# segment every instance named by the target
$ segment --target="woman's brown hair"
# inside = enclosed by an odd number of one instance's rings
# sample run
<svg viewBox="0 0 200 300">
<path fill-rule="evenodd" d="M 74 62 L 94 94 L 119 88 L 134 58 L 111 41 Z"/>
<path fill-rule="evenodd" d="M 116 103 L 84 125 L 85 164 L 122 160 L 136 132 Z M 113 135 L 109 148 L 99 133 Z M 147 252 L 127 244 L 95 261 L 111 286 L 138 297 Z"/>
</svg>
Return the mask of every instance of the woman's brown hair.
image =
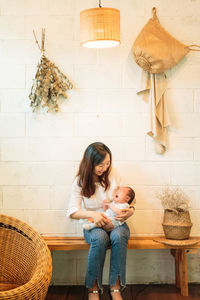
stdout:
<svg viewBox="0 0 200 300">
<path fill-rule="evenodd" d="M 109 154 L 110 158 L 110 165 L 106 171 L 100 176 L 98 177 L 99 181 L 99 182 L 105 189 L 106 191 L 109 186 L 110 186 L 110 182 L 108 177 L 111 169 L 112 155 L 110 149 L 104 144 L 100 142 L 97 142 L 90 144 L 86 149 L 79 167 L 79 170 L 77 174 L 78 178 L 78 184 L 81 188 L 81 194 L 86 197 L 90 197 L 95 193 L 96 185 L 95 187 L 94 174 L 94 170 L 95 166 L 96 166 L 103 162 L 106 156 L 106 154 Z"/>
</svg>

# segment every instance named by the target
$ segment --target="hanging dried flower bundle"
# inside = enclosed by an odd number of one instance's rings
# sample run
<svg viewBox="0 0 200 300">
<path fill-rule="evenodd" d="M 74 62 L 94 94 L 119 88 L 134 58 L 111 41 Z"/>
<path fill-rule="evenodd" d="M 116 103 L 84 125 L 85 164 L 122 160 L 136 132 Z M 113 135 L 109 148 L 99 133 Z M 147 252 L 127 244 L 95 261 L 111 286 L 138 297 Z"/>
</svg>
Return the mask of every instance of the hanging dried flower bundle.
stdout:
<svg viewBox="0 0 200 300">
<path fill-rule="evenodd" d="M 67 97 L 66 91 L 73 88 L 72 84 L 69 80 L 59 69 L 56 65 L 49 60 L 44 54 L 44 46 L 45 32 L 42 28 L 42 47 L 40 48 L 39 44 L 36 38 L 34 31 L 33 32 L 38 46 L 41 51 L 42 55 L 40 61 L 38 65 L 37 70 L 31 90 L 29 97 L 31 101 L 30 105 L 35 112 L 39 108 L 43 108 L 47 107 L 48 111 L 52 111 L 59 112 L 59 101 L 60 97 L 68 98 Z"/>
<path fill-rule="evenodd" d="M 185 194 L 181 188 L 177 187 L 172 188 L 168 187 L 156 194 L 157 198 L 161 200 L 161 203 L 164 209 L 173 211 L 177 213 L 181 211 L 188 211 L 190 206 L 189 205 L 189 197 Z"/>
</svg>

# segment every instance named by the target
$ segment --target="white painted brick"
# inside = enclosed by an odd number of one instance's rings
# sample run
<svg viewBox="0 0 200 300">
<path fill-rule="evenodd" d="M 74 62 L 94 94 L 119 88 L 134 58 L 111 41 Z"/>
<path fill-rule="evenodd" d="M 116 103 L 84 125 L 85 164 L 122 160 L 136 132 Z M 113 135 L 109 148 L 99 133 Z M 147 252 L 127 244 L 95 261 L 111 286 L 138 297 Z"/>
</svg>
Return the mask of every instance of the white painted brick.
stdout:
<svg viewBox="0 0 200 300">
<path fill-rule="evenodd" d="M 120 114 L 90 114 L 87 113 L 83 114 L 76 114 L 75 119 L 75 135 L 78 136 L 91 136 L 98 137 L 103 135 L 106 136 L 118 136 L 123 135 L 124 129 L 123 131 L 124 118 L 125 117 Z M 106 130 L 103 134 L 102 130 L 102 123 Z"/>
<path fill-rule="evenodd" d="M 5 89 L 7 90 L 2 90 L 0 91 L 1 103 L 1 112 L 6 113 L 15 113 L 30 112 L 31 110 L 30 105 L 30 101 L 28 97 L 30 91 L 23 89 Z"/>
<path fill-rule="evenodd" d="M 138 66 L 134 60 L 132 53 L 130 52 L 127 58 L 126 62 L 123 67 L 123 87 L 126 88 L 137 88 L 138 91 L 141 85 L 141 79 L 142 69 Z"/>
<path fill-rule="evenodd" d="M 130 136 L 145 137 L 146 133 L 147 123 L 147 115 L 143 113 L 133 113 L 131 114 L 127 114 L 123 117 L 125 118 L 123 131 L 123 135 L 126 136 Z"/>
<path fill-rule="evenodd" d="M 123 9 L 121 13 L 121 40 L 122 44 L 123 44 L 128 42 L 130 46 L 129 49 L 129 50 L 131 54 L 131 49 L 134 42 L 137 36 L 147 21 L 143 16 L 135 15 L 133 18 L 134 12 L 134 10 Z M 132 2 L 132 5 L 136 4 L 134 3 L 136 2 Z M 143 12 L 141 12 L 141 15 L 143 15 Z"/>
<path fill-rule="evenodd" d="M 163 234 L 162 223 L 163 215 L 163 211 L 159 211 L 153 210 L 148 211 L 136 210 L 134 214 L 127 222 L 132 233 L 137 236 L 138 235 L 161 235 Z"/>
<path fill-rule="evenodd" d="M 171 169 L 171 182 L 172 184 L 185 185 L 199 185 L 200 183 L 200 165 L 199 163 L 179 162 L 181 163 L 176 163 L 172 164 Z"/>
<path fill-rule="evenodd" d="M 174 137 L 169 134 L 168 133 L 168 138 L 167 145 L 168 143 L 167 149 L 165 153 L 161 155 L 155 152 L 155 140 L 148 136 L 146 136 L 146 160 L 165 161 L 191 161 L 193 160 L 194 152 L 194 145 L 193 138 L 188 138 Z"/>
<path fill-rule="evenodd" d="M 182 113 L 186 113 L 193 112 L 193 90 L 191 89 L 167 89 L 165 95 L 165 97 L 169 113 L 174 112 Z"/>
<path fill-rule="evenodd" d="M 76 85 L 80 88 L 88 89 L 89 88 L 97 88 L 99 83 L 98 76 L 98 67 L 95 65 L 84 65 L 86 66 L 81 65 L 77 65 L 76 67 L 75 65 L 75 77 L 74 79 L 76 83 Z"/>
<path fill-rule="evenodd" d="M 38 186 L 42 185 L 63 184 L 71 184 L 74 177 L 74 167 L 72 162 L 67 162 L 63 163 L 0 163 L 0 185 L 38 185 Z"/>
<path fill-rule="evenodd" d="M 145 162 L 131 161 L 127 162 L 125 161 L 123 162 L 117 162 L 115 163 L 116 167 L 119 171 L 122 177 L 126 183 L 134 186 L 135 185 L 165 185 L 170 183 L 170 166 L 168 163 L 150 162 Z"/>
<path fill-rule="evenodd" d="M 73 40 L 73 20 L 72 16 L 64 15 L 51 16 L 45 15 L 37 15 L 33 16 L 26 16 L 25 19 L 25 38 L 30 39 L 34 42 L 35 40 L 33 34 L 33 30 L 35 31 L 38 41 L 41 41 L 41 29 L 45 27 L 45 31 L 46 35 L 45 35 L 47 42 L 49 38 L 49 40 L 64 39 L 69 40 Z"/>
<path fill-rule="evenodd" d="M 73 14 L 73 10 L 75 6 L 75 1 L 67 0 L 58 0 L 55 4 L 55 0 L 42 0 L 38 5 L 37 1 L 18 0 L 17 2 L 14 0 L 2 0 L 1 3 L 1 9 L 2 15 L 18 15 L 16 16 L 25 15 L 55 15 L 59 14 L 64 15 Z"/>
<path fill-rule="evenodd" d="M 51 197 L 52 197 L 50 188 L 44 186 L 40 187 L 34 186 L 8 186 L 3 188 L 3 208 L 6 209 L 28 209 L 32 210 L 37 209 L 49 209 L 50 207 Z"/>
<path fill-rule="evenodd" d="M 136 202 L 135 206 L 136 210 L 163 210 L 162 204 L 161 204 L 160 200 L 156 197 L 157 193 L 163 188 L 160 186 L 152 186 L 137 185 L 132 187 L 134 190 L 136 195 L 135 198 L 136 198 Z"/>
<path fill-rule="evenodd" d="M 131 19 L 133 19 L 139 15 L 140 17 L 140 15 L 144 16 L 145 6 L 145 0 L 137 0 L 135 1 L 127 0 L 125 1 L 121 1 L 120 4 L 120 11 L 122 16 L 126 16 L 126 18 Z"/>
<path fill-rule="evenodd" d="M 107 145 L 112 151 L 113 159 L 116 161 L 123 161 L 140 160 L 144 160 L 145 154 L 145 141 L 144 137 L 110 137 L 104 138 L 106 137 L 102 138 L 101 137 L 101 141 Z"/>
<path fill-rule="evenodd" d="M 193 224 L 191 231 L 191 236 L 198 236 L 200 231 L 200 226 L 199 222 L 200 214 L 200 210 L 192 210 L 190 211 L 191 219 L 191 220 Z"/>
<path fill-rule="evenodd" d="M 43 113 L 39 114 L 28 114 L 27 117 L 27 135 L 29 136 L 36 137 L 43 136 L 50 137 L 55 136 L 53 137 L 71 136 L 73 135 L 73 131 L 74 119 L 72 114 L 66 113 Z"/>
<path fill-rule="evenodd" d="M 0 113 L 0 137 L 21 137 L 25 135 L 25 115 L 20 113 L 21 114 L 14 114 Z"/>
<path fill-rule="evenodd" d="M 35 228 L 40 234 L 47 235 L 52 235 L 50 234 L 59 235 L 64 235 L 68 234 L 69 235 L 74 233 L 75 223 L 70 220 L 66 215 L 66 211 L 64 209 L 62 210 L 39 210 L 25 211 L 28 216 L 29 223 L 30 225 L 35 227 Z"/>
<path fill-rule="evenodd" d="M 99 56 L 98 54 L 99 59 L 98 62 L 103 65 L 107 64 L 111 65 L 118 64 L 123 64 L 125 63 L 130 51 L 130 45 L 126 43 L 122 43 L 116 47 L 107 48 L 103 49 L 99 49 Z"/>
<path fill-rule="evenodd" d="M 184 60 L 175 66 L 167 72 L 167 83 L 169 88 L 198 88 L 200 85 L 200 79 L 198 75 L 200 66 L 198 65 L 191 65 L 187 64 L 185 60 Z M 191 75 L 192 73 L 192 77 Z"/>
<path fill-rule="evenodd" d="M 130 113 L 144 112 L 145 108 L 145 103 L 141 99 L 136 93 L 136 90 L 132 89 L 122 89 L 118 90 L 114 89 L 116 90 L 99 90 L 98 93 L 97 109 L 99 112 L 103 112 L 105 113 L 109 111 L 109 112 L 113 112 Z"/>
<path fill-rule="evenodd" d="M 27 90 L 31 92 L 31 90 L 35 76 L 35 75 L 37 71 L 37 65 L 39 64 L 40 58 L 38 58 L 38 60 L 34 62 L 36 63 L 33 65 L 27 65 L 26 67 L 25 82 L 25 86 Z M 30 101 L 28 98 L 29 102 L 30 104 Z"/>
<path fill-rule="evenodd" d="M 180 41 L 186 45 L 197 44 L 199 43 L 199 36 L 197 33 L 197 29 L 200 25 L 200 17 L 198 11 L 198 5 L 194 11 L 193 9 L 192 15 L 188 14 L 187 16 L 182 15 L 181 17 L 176 17 L 178 16 L 170 17 L 172 16 L 160 18 L 160 21 L 163 27 L 173 36 Z M 186 55 L 186 61 L 190 55 L 193 56 L 193 52 L 190 53 Z M 184 6 L 182 6 L 182 10 L 183 10 L 187 11 Z M 187 8 L 189 7 L 187 4 Z M 158 16 L 159 18 L 159 14 L 158 12 Z"/>
<path fill-rule="evenodd" d="M 1 14 L 0 21 L 0 39 L 23 39 L 25 36 L 25 20 L 24 16 L 2 16 Z"/>
<path fill-rule="evenodd" d="M 88 145 L 93 142 L 93 139 L 76 138 L 74 137 L 72 138 L 25 138 L 11 139 L 7 138 L 2 140 L 2 161 L 19 161 L 17 162 L 26 161 L 34 162 L 45 161 L 68 161 L 79 160 L 82 158 L 83 152 Z M 80 141 L 82 143 L 80 146 Z M 12 150 L 15 149 L 15 151 Z"/>
<path fill-rule="evenodd" d="M 63 105 L 61 105 L 61 111 L 64 112 L 73 112 L 78 113 L 96 112 L 97 110 L 97 91 L 95 90 L 88 90 L 80 89 L 76 89 L 72 91 L 71 91 L 69 100 L 63 102 Z"/>
<path fill-rule="evenodd" d="M 163 208 L 161 202 L 157 197 L 157 193 L 158 193 L 165 187 L 161 186 L 142 186 L 137 185 L 131 187 L 134 188 L 136 195 L 136 210 L 163 210 Z M 200 195 L 200 187 L 198 186 L 180 186 L 180 187 L 184 192 L 187 196 L 189 200 L 190 209 L 195 210 L 199 210 L 200 208 L 200 203 L 199 199 Z"/>
<path fill-rule="evenodd" d="M 20 162 L 24 161 L 35 162 L 44 161 L 42 162 L 59 161 L 80 161 L 87 146 L 93 142 L 94 142 L 94 138 L 89 137 L 82 137 L 52 138 L 48 138 L 29 138 L 11 139 L 7 138 L 2 140 L 2 161 L 15 161 Z M 15 151 L 12 150 L 15 149 Z"/>
<path fill-rule="evenodd" d="M 18 88 L 25 88 L 25 67 L 24 65 L 6 64 L 0 64 L 0 88 L 11 88 L 9 89 Z"/>
<path fill-rule="evenodd" d="M 198 16 L 198 12 L 200 8 L 200 3 L 195 1 L 189 0 L 176 0 L 173 4 L 173 6 L 170 5 L 170 1 L 169 1 L 150 0 L 145 2 L 145 5 L 147 13 L 151 12 L 153 6 L 157 7 L 157 13 L 158 17 L 161 16 L 176 17 L 177 21 L 182 15 L 183 17 L 197 14 Z"/>
<path fill-rule="evenodd" d="M 52 189 L 52 193 L 53 195 L 51 199 L 50 208 L 56 210 L 63 210 L 67 211 L 67 209 L 69 201 L 71 190 L 71 185 L 66 186 L 64 185 L 60 186 L 59 184 L 58 186 L 54 186 Z"/>
<path fill-rule="evenodd" d="M 121 88 L 122 84 L 122 66 L 119 64 L 108 64 L 110 65 L 105 64 L 103 65 L 75 65 L 75 78 L 74 80 L 79 88 Z"/>
<path fill-rule="evenodd" d="M 91 49 L 80 46 L 80 41 L 66 41 L 65 37 L 63 35 L 63 38 L 55 43 L 53 39 L 48 41 L 47 46 L 46 54 L 48 58 L 54 61 L 61 66 L 63 66 L 63 62 L 66 64 L 97 64 L 97 50 L 95 49 Z"/>
<path fill-rule="evenodd" d="M 37 48 L 36 44 L 32 40 L 18 39 L 7 39 L 3 40 L 0 40 L 0 63 L 14 64 L 18 64 L 20 60 L 21 64 L 32 63 L 36 62 L 38 60 L 40 53 Z"/>
<path fill-rule="evenodd" d="M 199 162 L 200 158 L 200 139 L 195 139 L 194 142 L 194 160 L 198 160 Z"/>
<path fill-rule="evenodd" d="M 200 200 L 199 202 L 200 196 L 200 187 L 198 186 L 192 185 L 194 186 L 181 186 L 182 189 L 189 199 L 189 203 L 191 211 L 192 210 L 200 210 Z"/>
<path fill-rule="evenodd" d="M 195 91 L 194 89 L 194 111 L 200 113 L 200 89 L 196 89 Z"/>
<path fill-rule="evenodd" d="M 181 137 L 198 137 L 200 134 L 200 122 L 199 113 L 170 113 L 170 124 L 169 131 L 172 136 Z"/>
</svg>

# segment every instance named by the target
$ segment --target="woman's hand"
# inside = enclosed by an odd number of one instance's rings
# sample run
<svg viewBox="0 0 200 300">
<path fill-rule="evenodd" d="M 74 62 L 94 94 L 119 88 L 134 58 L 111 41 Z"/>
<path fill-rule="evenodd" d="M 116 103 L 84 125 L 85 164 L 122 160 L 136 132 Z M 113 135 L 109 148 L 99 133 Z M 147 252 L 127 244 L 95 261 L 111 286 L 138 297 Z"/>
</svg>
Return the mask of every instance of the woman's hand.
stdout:
<svg viewBox="0 0 200 300">
<path fill-rule="evenodd" d="M 92 215 L 92 219 L 93 219 L 95 224 L 99 227 L 101 227 L 105 226 L 108 222 L 109 221 L 107 217 L 102 213 L 100 212 L 96 212 L 94 211 Z"/>
<path fill-rule="evenodd" d="M 118 216 L 114 218 L 117 220 L 123 222 L 127 220 L 128 218 L 132 216 L 134 212 L 133 208 L 124 208 L 126 209 L 121 209 L 121 210 L 120 214 L 116 215 Z"/>
<path fill-rule="evenodd" d="M 109 222 L 104 226 L 103 227 L 104 230 L 108 231 L 112 231 L 114 228 L 114 227 L 113 223 L 109 220 Z"/>
</svg>

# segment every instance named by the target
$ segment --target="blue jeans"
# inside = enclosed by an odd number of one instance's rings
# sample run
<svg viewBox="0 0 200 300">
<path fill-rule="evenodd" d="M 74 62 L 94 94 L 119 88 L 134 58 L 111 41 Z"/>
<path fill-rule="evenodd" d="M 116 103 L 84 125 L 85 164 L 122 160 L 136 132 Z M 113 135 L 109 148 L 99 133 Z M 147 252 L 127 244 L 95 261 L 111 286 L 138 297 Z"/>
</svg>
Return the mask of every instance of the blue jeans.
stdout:
<svg viewBox="0 0 200 300">
<path fill-rule="evenodd" d="M 119 276 L 121 286 L 125 287 L 126 267 L 126 263 L 127 245 L 130 234 L 129 228 L 125 222 L 124 224 L 115 228 L 111 232 L 107 232 L 101 228 L 94 228 L 91 230 L 84 230 L 84 238 L 90 245 L 88 256 L 88 261 L 85 284 L 87 288 L 92 288 L 96 279 L 99 288 L 102 289 L 102 277 L 103 269 L 107 248 L 110 243 L 111 245 L 110 270 L 109 277 L 109 285 L 114 286 Z"/>
</svg>

